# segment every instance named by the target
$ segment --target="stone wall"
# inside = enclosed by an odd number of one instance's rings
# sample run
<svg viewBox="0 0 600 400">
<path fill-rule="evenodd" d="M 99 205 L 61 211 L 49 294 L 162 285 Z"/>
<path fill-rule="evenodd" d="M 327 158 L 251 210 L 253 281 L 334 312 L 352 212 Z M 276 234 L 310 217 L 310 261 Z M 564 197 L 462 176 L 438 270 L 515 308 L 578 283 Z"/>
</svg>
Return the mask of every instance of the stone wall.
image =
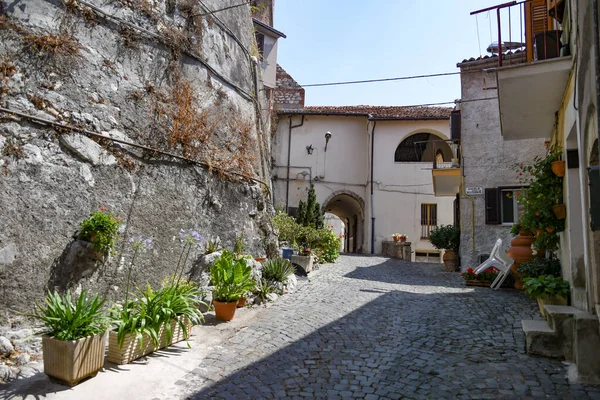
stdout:
<svg viewBox="0 0 600 400">
<path fill-rule="evenodd" d="M 250 53 L 253 30 L 249 6 L 237 7 L 201 18 L 196 15 L 239 3 L 232 0 L 177 1 L 118 0 L 113 2 L 87 1 L 28 0 L 16 2 L 0 0 L 0 107 L 19 112 L 19 116 L 0 111 L 0 323 L 14 320 L 16 311 L 30 311 L 33 301 L 41 298 L 47 289 L 84 288 L 116 299 L 123 297 L 126 275 L 131 256 L 128 240 L 133 234 L 154 238 L 154 249 L 139 256 L 132 273 L 137 284 L 156 284 L 174 272 L 180 250 L 178 235 L 179 229 L 195 229 L 205 237 L 220 236 L 225 247 L 232 247 L 236 235 L 245 229 L 248 253 L 264 256 L 266 245 L 275 241 L 269 220 L 272 209 L 269 187 L 259 182 L 271 182 L 264 165 L 270 157 L 262 131 L 268 131 L 268 122 L 256 118 L 266 103 L 253 97 L 262 91 Z M 81 261 L 74 237 L 82 220 L 103 205 L 123 219 L 115 254 L 102 261 Z M 93 133 L 140 145 L 135 147 L 105 139 Z"/>
<path fill-rule="evenodd" d="M 485 69 L 497 66 L 497 57 L 493 57 L 465 62 L 458 65 L 461 69 L 461 145 L 463 160 L 464 187 L 494 188 L 506 186 L 520 186 L 515 165 L 522 162 L 532 162 L 535 156 L 545 154 L 544 139 L 504 141 L 501 132 L 495 76 L 494 72 L 484 72 Z M 472 201 L 463 194 L 460 205 L 461 235 L 460 253 L 462 270 L 479 265 L 478 258 L 480 254 L 489 254 L 498 238 L 503 239 L 503 249 L 507 250 L 513 237 L 510 233 L 511 225 L 487 225 L 485 218 L 485 195 L 471 195 Z M 520 58 L 516 58 L 513 62 L 520 62 Z M 473 224 L 472 214 L 474 210 L 475 215 Z"/>
</svg>

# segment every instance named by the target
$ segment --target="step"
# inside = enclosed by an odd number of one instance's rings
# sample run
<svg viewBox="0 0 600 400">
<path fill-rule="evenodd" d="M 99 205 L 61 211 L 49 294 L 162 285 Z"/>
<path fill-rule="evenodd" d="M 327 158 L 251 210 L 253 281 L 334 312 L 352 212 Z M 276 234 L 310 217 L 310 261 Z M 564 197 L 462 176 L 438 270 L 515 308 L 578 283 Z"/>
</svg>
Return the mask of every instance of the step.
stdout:
<svg viewBox="0 0 600 400">
<path fill-rule="evenodd" d="M 596 384 L 600 383 L 600 323 L 597 316 L 587 312 L 582 312 L 575 315 L 574 332 L 574 355 L 577 368 L 578 378 L 581 383 L 585 383 Z"/>
<path fill-rule="evenodd" d="M 574 361 L 573 347 L 575 316 L 586 312 L 575 307 L 569 306 L 549 305 L 545 305 L 544 309 L 546 313 L 549 326 L 559 335 L 563 345 L 563 352 L 564 356 L 567 361 Z"/>
<path fill-rule="evenodd" d="M 556 358 L 563 358 L 563 347 L 559 336 L 548 324 L 545 320 L 521 320 L 522 328 L 525 334 L 526 350 L 527 354 L 539 355 L 542 356 Z"/>
</svg>

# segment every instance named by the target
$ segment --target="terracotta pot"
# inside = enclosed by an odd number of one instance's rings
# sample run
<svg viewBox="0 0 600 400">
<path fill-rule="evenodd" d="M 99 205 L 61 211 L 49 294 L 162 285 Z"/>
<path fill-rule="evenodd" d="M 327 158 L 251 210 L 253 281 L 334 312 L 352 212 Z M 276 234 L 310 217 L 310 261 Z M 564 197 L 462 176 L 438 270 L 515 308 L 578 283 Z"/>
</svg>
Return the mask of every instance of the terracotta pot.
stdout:
<svg viewBox="0 0 600 400">
<path fill-rule="evenodd" d="M 218 320 L 225 321 L 231 321 L 234 317 L 238 302 L 239 301 L 229 302 L 221 302 L 214 300 L 213 301 L 217 321 Z"/>
<path fill-rule="evenodd" d="M 95 376 L 104 365 L 105 343 L 106 333 L 75 340 L 62 341 L 49 336 L 43 336 L 42 341 L 44 368 L 45 374 L 55 380 L 70 386 L 74 386 L 86 378 Z"/>
<path fill-rule="evenodd" d="M 256 260 L 254 261 L 261 262 L 261 263 L 267 261 L 267 258 L 263 257 L 258 257 L 254 259 Z"/>
<path fill-rule="evenodd" d="M 458 270 L 459 264 L 459 257 L 457 251 L 453 250 L 446 250 L 444 253 L 443 258 L 444 264 L 447 272 L 453 272 Z"/>
<path fill-rule="evenodd" d="M 242 297 L 238 300 L 237 307 L 237 308 L 241 308 L 245 306 L 247 301 L 247 299 L 246 297 Z"/>
<path fill-rule="evenodd" d="M 532 243 L 536 240 L 534 236 L 523 236 L 520 234 L 511 241 L 511 246 L 506 254 L 515 261 L 511 268 L 511 271 L 515 281 L 514 287 L 519 290 L 522 290 L 523 286 L 520 275 L 517 273 L 517 269 L 520 264 L 525 262 L 530 261 L 534 258 L 531 247 Z"/>
<path fill-rule="evenodd" d="M 527 231 L 519 231 L 518 235 L 519 234 L 521 236 L 533 236 L 533 232 L 529 230 L 525 230 Z"/>
<path fill-rule="evenodd" d="M 552 207 L 552 210 L 557 219 L 559 219 L 561 220 L 566 218 L 566 208 L 565 204 L 560 204 Z"/>
<path fill-rule="evenodd" d="M 407 239 L 405 237 L 401 237 L 403 238 L 400 238 L 400 242 L 404 242 L 402 243 L 406 242 Z"/>
<path fill-rule="evenodd" d="M 393 239 L 395 242 L 399 242 L 400 241 L 400 237 L 393 237 Z"/>
<path fill-rule="evenodd" d="M 559 160 L 561 161 L 555 161 L 551 163 L 551 168 L 554 174 L 559 177 L 564 177 L 565 175 L 566 170 L 565 165 L 565 161 L 563 160 Z"/>
</svg>

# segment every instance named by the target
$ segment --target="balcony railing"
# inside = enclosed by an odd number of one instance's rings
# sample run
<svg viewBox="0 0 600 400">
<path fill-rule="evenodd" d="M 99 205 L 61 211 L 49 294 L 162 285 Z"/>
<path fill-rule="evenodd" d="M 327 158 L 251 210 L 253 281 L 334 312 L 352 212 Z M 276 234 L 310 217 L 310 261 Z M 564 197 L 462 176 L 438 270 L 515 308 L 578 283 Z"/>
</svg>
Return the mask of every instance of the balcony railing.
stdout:
<svg viewBox="0 0 600 400">
<path fill-rule="evenodd" d="M 521 2 L 513 1 L 471 12 L 471 16 L 486 12 L 496 12 L 496 27 L 497 41 L 488 46 L 487 51 L 498 56 L 498 66 L 543 60 L 560 57 L 562 48 L 561 38 L 562 34 L 561 26 L 566 0 L 526 0 Z"/>
<path fill-rule="evenodd" d="M 460 140 L 441 140 L 433 142 L 433 146 L 432 150 L 434 155 L 433 160 L 433 169 L 451 169 L 460 168 Z"/>
</svg>

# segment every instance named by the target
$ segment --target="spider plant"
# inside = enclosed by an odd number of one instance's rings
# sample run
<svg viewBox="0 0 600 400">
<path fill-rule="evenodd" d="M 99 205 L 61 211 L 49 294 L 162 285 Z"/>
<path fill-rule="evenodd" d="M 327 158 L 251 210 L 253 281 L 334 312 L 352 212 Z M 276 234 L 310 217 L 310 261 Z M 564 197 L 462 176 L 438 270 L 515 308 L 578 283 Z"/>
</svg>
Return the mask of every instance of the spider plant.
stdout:
<svg viewBox="0 0 600 400">
<path fill-rule="evenodd" d="M 291 262 L 285 259 L 281 258 L 271 259 L 264 263 L 262 271 L 262 277 L 268 281 L 284 283 L 287 281 L 288 277 L 295 273 L 295 269 Z"/>
</svg>

